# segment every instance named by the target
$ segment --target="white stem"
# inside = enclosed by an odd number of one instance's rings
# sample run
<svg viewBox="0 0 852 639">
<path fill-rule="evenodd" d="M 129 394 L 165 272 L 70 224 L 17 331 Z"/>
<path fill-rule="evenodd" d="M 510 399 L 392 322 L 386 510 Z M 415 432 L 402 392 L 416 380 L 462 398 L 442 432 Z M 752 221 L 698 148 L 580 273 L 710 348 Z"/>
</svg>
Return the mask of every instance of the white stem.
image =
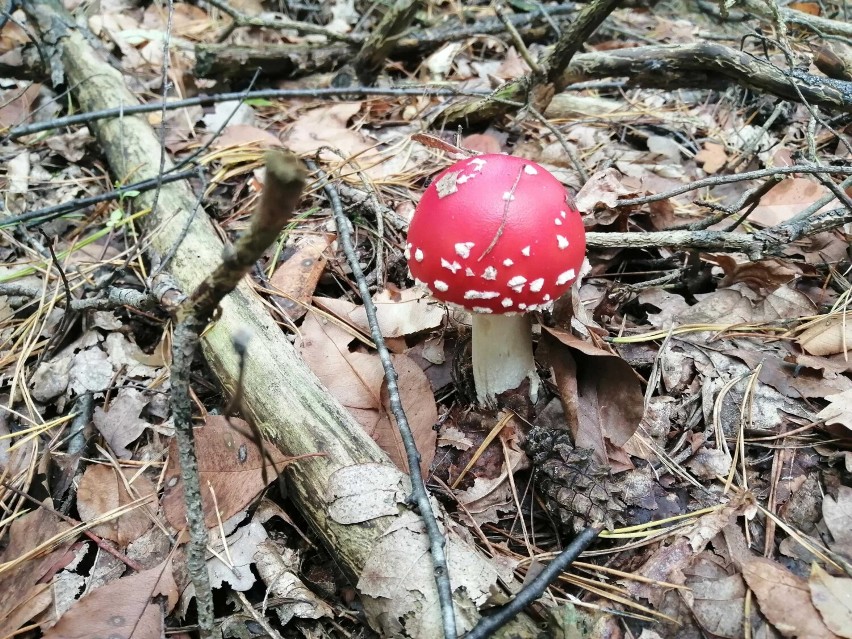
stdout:
<svg viewBox="0 0 852 639">
<path fill-rule="evenodd" d="M 531 324 L 528 315 L 505 315 L 474 313 L 472 317 L 472 349 L 473 373 L 478 403 L 489 406 L 495 403 L 496 396 L 508 390 L 518 388 L 525 378 L 530 379 L 530 396 L 535 402 L 540 382 L 536 372 L 532 348 Z"/>
</svg>

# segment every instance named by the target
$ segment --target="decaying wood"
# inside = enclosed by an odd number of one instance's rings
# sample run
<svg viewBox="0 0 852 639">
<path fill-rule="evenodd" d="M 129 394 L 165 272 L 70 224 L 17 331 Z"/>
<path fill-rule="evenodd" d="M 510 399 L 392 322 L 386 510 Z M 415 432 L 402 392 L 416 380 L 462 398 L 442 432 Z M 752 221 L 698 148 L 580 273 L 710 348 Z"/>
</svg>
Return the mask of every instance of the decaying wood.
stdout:
<svg viewBox="0 0 852 639">
<path fill-rule="evenodd" d="M 847 112 L 852 111 L 852 83 L 814 75 L 801 70 L 785 70 L 766 60 L 736 49 L 715 43 L 686 44 L 639 47 L 581 54 L 576 55 L 561 80 L 566 84 L 583 80 L 625 76 L 631 86 L 668 89 L 685 88 L 723 88 L 732 84 L 763 91 L 794 102 L 801 102 L 802 98 L 811 104 Z"/>
<path fill-rule="evenodd" d="M 198 43 L 196 47 L 196 75 L 203 77 L 214 77 L 218 80 L 245 78 L 247 69 L 260 71 L 261 76 L 296 78 L 315 73 L 333 70 L 339 67 L 354 55 L 357 49 L 344 43 L 312 43 L 257 46 L 246 46 L 227 44 L 208 44 Z M 424 57 L 445 43 L 478 36 L 493 35 L 505 32 L 506 28 L 497 18 L 488 18 L 471 25 L 463 25 L 454 21 L 434 27 L 410 31 L 393 41 L 393 47 L 387 55 L 399 59 Z M 527 42 L 539 40 L 552 30 L 540 12 L 509 15 L 508 19 L 520 32 Z M 548 8 L 548 12 L 551 17 L 563 16 L 576 10 L 572 3 Z"/>
<path fill-rule="evenodd" d="M 339 564 L 358 587 L 370 625 L 387 636 L 437 638 L 442 630 L 427 540 L 419 517 L 405 505 L 408 477 L 400 472 L 304 364 L 245 281 L 221 304 L 221 315 L 202 339 L 203 352 L 222 385 L 232 396 L 239 374 L 239 362 L 230 338 L 238 329 L 252 334 L 243 384 L 243 405 L 247 416 L 287 455 L 323 452 L 324 456 L 291 465 L 286 474 L 294 501 Z M 66 82 L 83 110 L 98 110 L 139 103 L 121 77 L 91 46 L 57 0 L 34 0 L 23 3 L 43 42 L 49 42 L 54 83 Z M 170 263 L 171 275 L 184 291 L 192 291 L 221 260 L 223 245 L 205 212 L 196 210 L 196 196 L 184 181 L 162 186 L 157 208 L 146 217 L 150 256 L 155 260 L 167 254 L 185 226 L 189 230 Z M 503 574 L 466 540 L 436 504 L 447 533 L 447 549 L 459 630 L 471 629 L 499 580 L 516 590 L 511 572 Z M 91 125 L 116 180 L 149 178 L 158 174 L 162 150 L 159 139 L 142 115 L 100 121 Z M 504 630 L 507 636 L 528 637 L 537 635 L 531 619 L 520 617 Z M 133 201 L 140 209 L 152 205 L 153 194 L 142 194 Z M 166 157 L 166 171 L 172 165 Z"/>
</svg>

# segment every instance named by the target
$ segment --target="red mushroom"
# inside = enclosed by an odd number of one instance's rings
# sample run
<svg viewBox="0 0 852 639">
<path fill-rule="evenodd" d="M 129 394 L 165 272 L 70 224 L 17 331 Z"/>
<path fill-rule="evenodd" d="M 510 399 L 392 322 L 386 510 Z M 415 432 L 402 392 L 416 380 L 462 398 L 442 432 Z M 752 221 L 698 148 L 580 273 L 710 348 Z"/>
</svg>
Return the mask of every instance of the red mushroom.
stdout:
<svg viewBox="0 0 852 639">
<path fill-rule="evenodd" d="M 427 286 L 436 298 L 458 305 L 472 312 L 472 350 L 474 379 L 478 402 L 491 406 L 498 394 L 517 387 L 528 377 L 534 399 L 539 385 L 533 358 L 530 322 L 526 314 L 552 302 L 568 290 L 581 270 L 585 254 L 585 235 L 582 220 L 562 184 L 544 168 L 528 160 L 507 155 L 489 154 L 461 160 L 439 174 L 425 191 L 411 221 L 406 252 L 412 277 Z"/>
</svg>

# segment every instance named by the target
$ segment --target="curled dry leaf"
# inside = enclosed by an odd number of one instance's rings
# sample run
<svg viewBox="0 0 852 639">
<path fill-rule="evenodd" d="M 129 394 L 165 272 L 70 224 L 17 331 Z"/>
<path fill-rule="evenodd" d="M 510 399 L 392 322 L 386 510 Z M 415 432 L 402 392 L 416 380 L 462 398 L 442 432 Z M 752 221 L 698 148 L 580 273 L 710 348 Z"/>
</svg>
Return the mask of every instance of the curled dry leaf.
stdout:
<svg viewBox="0 0 852 639">
<path fill-rule="evenodd" d="M 302 317 L 307 311 L 313 294 L 326 265 L 327 260 L 324 254 L 329 244 L 330 237 L 322 237 L 310 236 L 298 245 L 294 253 L 277 268 L 270 280 L 270 288 L 283 294 L 275 299 L 289 319 L 296 320 Z"/>
<path fill-rule="evenodd" d="M 838 313 L 824 316 L 808 324 L 807 328 L 799 334 L 797 342 L 807 354 L 817 356 L 827 356 L 845 352 L 852 348 L 852 318 L 845 313 Z"/>
</svg>

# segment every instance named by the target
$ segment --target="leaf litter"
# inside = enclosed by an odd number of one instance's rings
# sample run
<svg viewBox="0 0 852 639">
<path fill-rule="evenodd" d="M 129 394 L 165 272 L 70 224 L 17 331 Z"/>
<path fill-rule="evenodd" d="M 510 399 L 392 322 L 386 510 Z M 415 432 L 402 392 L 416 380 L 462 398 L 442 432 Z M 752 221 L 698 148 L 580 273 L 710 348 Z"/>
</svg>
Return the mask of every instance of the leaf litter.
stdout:
<svg viewBox="0 0 852 639">
<path fill-rule="evenodd" d="M 340 101 L 243 102 L 149 114 L 150 122 L 167 125 L 166 147 L 179 156 L 212 139 L 203 161 L 212 178 L 207 188 L 222 234 L 235 237 L 262 184 L 260 148 L 281 144 L 324 161 L 350 189 L 376 188 L 379 207 L 351 207 L 360 258 L 365 266 L 429 486 L 471 536 L 505 569 L 518 569 L 559 548 L 566 531 L 543 505 L 524 440 L 532 426 L 561 429 L 605 467 L 607 491 L 618 496 L 620 518 L 591 554 L 597 584 L 552 586 L 554 612 L 574 604 L 597 607 L 624 635 L 851 637 L 852 423 L 847 236 L 836 230 L 802 238 L 761 261 L 743 253 L 627 247 L 590 250 L 591 272 L 574 294 L 572 314 L 559 309 L 542 315 L 536 359 L 547 381 L 549 401 L 528 413 L 518 408 L 505 419 L 468 412 L 464 364 L 469 318 L 430 299 L 407 278 L 403 254 L 405 223 L 428 178 L 448 163 L 447 154 L 412 141 L 439 99 L 425 94 Z M 29 290 L 0 289 L 4 412 L 0 420 L 4 544 L 0 561 L 0 636 L 34 623 L 47 638 L 113 632 L 132 637 L 159 636 L 190 599 L 178 544 L 185 517 L 167 408 L 170 324 L 165 313 L 129 309 L 77 312 L 69 328 L 57 269 L 37 234 L 8 231 L 1 242 L 2 280 Z M 811 113 L 791 103 L 773 125 L 757 92 L 623 88 L 559 93 L 544 113 L 566 141 L 529 116 L 464 133 L 462 148 L 522 155 L 550 167 L 574 194 L 588 231 L 657 231 L 698 223 L 759 184 L 753 179 L 629 207 L 618 204 L 710 176 L 793 163 L 813 135 Z M 260 446 L 247 420 L 207 413 L 196 435 L 208 526 L 219 535 L 207 564 L 218 590 L 252 592 L 259 576 L 273 601 L 278 626 L 311 634 L 332 618 L 357 628 L 346 606 L 352 590 L 268 478 L 311 459 L 287 459 L 270 443 Z M 255 285 L 325 388 L 353 414 L 397 466 L 352 470 L 335 479 L 336 518 L 356 522 L 368 512 L 393 512 L 406 491 L 376 495 L 369 476 L 408 470 L 378 357 L 324 202 L 308 196 L 305 215 L 268 254 Z M 86 126 L 4 143 L 5 212 L 14 215 L 109 189 L 116 183 L 105 172 Z M 151 266 L 137 253 L 145 239 L 131 217 L 133 195 L 47 224 L 77 302 L 110 285 L 140 287 Z M 167 16 L 157 7 L 114 2 L 85 17 L 95 35 L 108 45 L 136 93 L 159 87 Z M 481 89 L 525 74 L 529 66 L 509 42 L 472 36 L 434 48 L 416 69 L 419 79 Z M 213 42 L 224 17 L 209 7 L 175 3 L 169 52 L 173 79 L 188 95 L 216 84 L 193 73 L 194 41 Z M 788 220 L 838 189 L 803 173 L 783 180 L 763 194 L 738 223 L 745 233 Z M 620 31 L 589 45 L 600 52 L 638 38 L 690 43 L 707 16 L 626 9 L 614 14 Z M 56 116 L 62 102 L 46 84 L 10 79 L 2 83 L 0 125 Z M 380 563 L 368 566 L 357 585 L 364 597 L 395 597 L 405 586 Z M 0 30 L 0 59 L 24 65 L 25 16 L 20 12 Z M 236 29 L 231 44 L 307 42 L 299 33 Z M 332 32 L 348 33 L 361 17 L 354 3 L 338 2 L 324 15 Z M 849 152 L 824 129 L 813 141 L 831 162 L 849 162 Z M 224 406 L 223 393 L 199 370 L 198 402 L 210 410 Z M 82 535 L 78 522 L 131 561 L 158 561 L 136 570 Z M 427 551 L 418 519 L 388 534 L 408 536 L 413 552 Z M 50 472 L 70 468 L 72 494 L 61 501 Z M 306 577 L 313 568 L 330 573 L 331 590 L 322 592 Z M 467 583 L 472 601 L 486 600 L 488 578 Z M 565 142 L 592 175 L 584 184 L 565 152 Z M 398 619 L 389 620 L 386 633 L 401 633 L 407 604 L 400 596 Z M 18 491 L 54 495 L 39 508 L 7 487 Z M 72 524 L 53 514 L 53 508 L 73 515 Z M 843 199 L 821 204 L 822 212 L 844 204 Z"/>
</svg>

